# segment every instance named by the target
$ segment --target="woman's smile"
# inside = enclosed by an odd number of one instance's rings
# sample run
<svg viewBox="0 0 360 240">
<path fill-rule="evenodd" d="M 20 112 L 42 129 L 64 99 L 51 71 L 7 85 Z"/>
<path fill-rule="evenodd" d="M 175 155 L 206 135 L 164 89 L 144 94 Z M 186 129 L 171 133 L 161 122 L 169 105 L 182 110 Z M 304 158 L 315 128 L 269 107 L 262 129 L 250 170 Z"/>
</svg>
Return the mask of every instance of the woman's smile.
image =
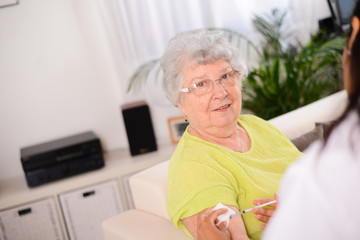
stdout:
<svg viewBox="0 0 360 240">
<path fill-rule="evenodd" d="M 223 112 L 227 111 L 230 107 L 231 104 L 227 104 L 225 105 L 224 105 L 214 110 L 214 111 L 219 112 Z"/>
</svg>

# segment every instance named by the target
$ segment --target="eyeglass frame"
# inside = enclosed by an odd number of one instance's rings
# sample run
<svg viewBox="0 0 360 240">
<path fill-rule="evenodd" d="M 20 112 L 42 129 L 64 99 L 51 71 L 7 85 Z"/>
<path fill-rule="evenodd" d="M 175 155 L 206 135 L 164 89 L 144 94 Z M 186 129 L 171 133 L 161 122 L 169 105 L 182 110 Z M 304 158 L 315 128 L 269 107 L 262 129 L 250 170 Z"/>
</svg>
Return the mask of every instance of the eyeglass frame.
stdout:
<svg viewBox="0 0 360 240">
<path fill-rule="evenodd" d="M 222 74 L 220 78 L 214 80 L 210 79 L 204 79 L 198 82 L 199 83 L 194 83 L 189 86 L 191 87 L 185 88 L 181 88 L 180 91 L 182 93 L 187 93 L 191 92 L 192 89 L 196 89 L 199 88 L 195 85 L 197 84 L 204 81 L 210 80 L 212 84 L 212 88 L 211 90 L 214 89 L 215 83 L 217 80 L 223 89 L 224 88 L 227 86 L 224 86 L 221 82 L 223 76 L 230 73 L 234 72 L 237 73 L 239 78 L 240 78 L 241 73 L 237 70 L 233 70 Z M 197 95 L 195 92 L 194 93 Z M 231 86 L 233 86 L 232 84 Z M 210 92 L 212 91 L 208 91 Z M 206 93 L 208 93 L 207 91 Z"/>
</svg>

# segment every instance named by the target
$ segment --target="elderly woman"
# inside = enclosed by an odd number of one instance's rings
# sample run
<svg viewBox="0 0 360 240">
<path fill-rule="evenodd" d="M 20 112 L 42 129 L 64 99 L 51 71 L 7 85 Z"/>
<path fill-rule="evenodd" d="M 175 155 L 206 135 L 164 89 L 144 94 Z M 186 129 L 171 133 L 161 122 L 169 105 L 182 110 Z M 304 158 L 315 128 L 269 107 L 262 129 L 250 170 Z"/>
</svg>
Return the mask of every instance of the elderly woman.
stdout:
<svg viewBox="0 0 360 240">
<path fill-rule="evenodd" d="M 214 206 L 221 202 L 236 212 L 252 207 L 254 198 L 261 202 L 274 196 L 284 172 L 289 164 L 295 161 L 301 154 L 296 148 L 284 135 L 268 122 L 251 115 L 240 115 L 242 103 L 241 98 L 241 82 L 247 75 L 246 67 L 241 63 L 239 51 L 231 46 L 227 40 L 218 33 L 199 30 L 179 33 L 171 41 L 161 60 L 161 65 L 164 72 L 164 84 L 167 96 L 171 103 L 178 106 L 187 119 L 189 125 L 182 137 L 171 159 L 168 174 L 168 187 L 167 206 L 169 215 L 176 226 L 183 229 L 194 238 L 198 239 L 197 233 L 198 225 L 197 217 L 201 214 L 211 212 Z M 238 215 L 231 218 L 228 225 L 228 230 L 234 239 L 260 239 L 262 233 L 261 222 L 257 220 L 254 214 L 248 213 L 242 216 Z"/>
</svg>

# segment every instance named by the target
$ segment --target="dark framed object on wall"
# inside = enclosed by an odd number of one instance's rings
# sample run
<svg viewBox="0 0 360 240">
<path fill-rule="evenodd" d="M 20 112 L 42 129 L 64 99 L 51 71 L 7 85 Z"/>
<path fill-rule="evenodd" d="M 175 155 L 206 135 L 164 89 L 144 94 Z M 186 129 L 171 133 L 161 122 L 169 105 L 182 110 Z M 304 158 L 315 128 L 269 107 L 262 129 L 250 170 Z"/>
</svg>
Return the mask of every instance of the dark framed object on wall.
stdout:
<svg viewBox="0 0 360 240">
<path fill-rule="evenodd" d="M 170 118 L 168 120 L 168 124 L 171 140 L 173 144 L 177 144 L 182 136 L 184 132 L 189 124 L 189 123 L 185 121 L 185 117 L 183 116 L 178 116 L 180 117 L 176 117 Z"/>
</svg>

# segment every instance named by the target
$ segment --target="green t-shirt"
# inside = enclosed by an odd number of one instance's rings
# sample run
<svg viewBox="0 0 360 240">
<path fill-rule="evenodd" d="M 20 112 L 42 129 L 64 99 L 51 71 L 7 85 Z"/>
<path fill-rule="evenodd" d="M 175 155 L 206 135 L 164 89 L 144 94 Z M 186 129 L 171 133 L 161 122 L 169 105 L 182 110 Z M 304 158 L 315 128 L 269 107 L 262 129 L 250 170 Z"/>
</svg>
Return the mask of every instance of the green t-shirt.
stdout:
<svg viewBox="0 0 360 240">
<path fill-rule="evenodd" d="M 256 198 L 274 197 L 274 193 L 277 192 L 280 181 L 288 165 L 295 161 L 301 154 L 293 144 L 277 129 L 272 125 L 265 121 L 252 115 L 240 115 L 238 122 L 245 130 L 251 139 L 251 149 L 245 153 L 236 152 L 191 135 L 186 130 L 170 161 L 168 176 L 168 184 L 167 207 L 170 218 L 177 227 L 183 229 L 189 234 L 180 219 L 194 215 L 208 208 L 212 208 L 220 202 L 224 204 L 236 206 L 240 211 L 254 206 L 251 201 Z M 252 212 L 242 215 L 248 236 L 252 239 L 260 239 L 262 231 L 259 227 L 262 223 L 257 220 Z"/>
</svg>

